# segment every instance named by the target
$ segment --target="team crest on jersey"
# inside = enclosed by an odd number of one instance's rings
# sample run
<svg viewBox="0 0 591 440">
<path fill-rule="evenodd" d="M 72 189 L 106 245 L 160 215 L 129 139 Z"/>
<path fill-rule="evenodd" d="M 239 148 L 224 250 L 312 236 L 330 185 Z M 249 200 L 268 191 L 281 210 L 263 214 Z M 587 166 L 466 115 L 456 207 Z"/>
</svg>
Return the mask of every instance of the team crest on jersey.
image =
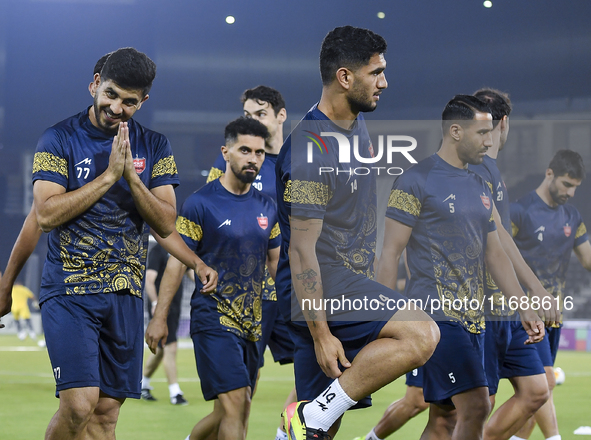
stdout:
<svg viewBox="0 0 591 440">
<path fill-rule="evenodd" d="M 261 213 L 261 214 L 257 219 L 259 226 L 264 230 L 266 230 L 268 226 L 268 218 Z"/>
<path fill-rule="evenodd" d="M 141 174 L 145 169 L 146 165 L 146 160 L 145 158 L 141 158 L 137 157 L 133 159 L 135 169 L 137 173 L 137 174 Z"/>
<path fill-rule="evenodd" d="M 484 206 L 487 210 L 490 209 L 490 198 L 484 194 L 480 196 L 482 202 Z"/>
<path fill-rule="evenodd" d="M 373 145 L 370 140 L 370 143 L 368 149 L 370 154 L 373 159 L 375 156 Z"/>
<path fill-rule="evenodd" d="M 571 235 L 572 230 L 571 226 L 567 224 L 568 225 L 563 226 L 565 236 L 568 237 Z"/>
</svg>

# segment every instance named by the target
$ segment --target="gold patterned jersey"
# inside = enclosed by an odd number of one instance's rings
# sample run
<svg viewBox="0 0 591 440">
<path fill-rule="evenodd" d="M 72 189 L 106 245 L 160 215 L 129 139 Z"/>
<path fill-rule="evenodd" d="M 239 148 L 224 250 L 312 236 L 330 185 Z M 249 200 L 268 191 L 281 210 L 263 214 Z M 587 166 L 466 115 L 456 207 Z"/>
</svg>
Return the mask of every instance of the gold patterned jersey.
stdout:
<svg viewBox="0 0 591 440">
<path fill-rule="evenodd" d="M 148 228 L 136 207 L 125 179 L 121 178 L 109 191 L 84 213 L 51 231 L 48 240 L 48 252 L 43 271 L 40 295 L 40 303 L 59 294 L 90 294 L 126 291 L 141 298 L 147 253 Z M 45 131 L 38 143 L 33 164 L 33 181 L 49 181 L 62 186 L 67 192 L 74 191 L 95 179 L 107 169 L 114 136 L 105 133 L 92 125 L 86 110 L 57 124 Z M 177 186 L 179 182 L 177 169 L 169 142 L 163 135 L 145 128 L 133 120 L 128 120 L 130 144 L 136 171 L 148 189 L 166 185 Z"/>
<path fill-rule="evenodd" d="M 481 177 L 468 170 L 454 167 L 434 154 L 406 171 L 393 184 L 386 216 L 412 228 L 412 233 L 406 248 L 410 279 L 406 285 L 405 293 L 409 298 L 420 300 L 429 306 L 424 309 L 437 321 L 455 321 L 463 324 L 471 333 L 480 333 L 484 328 L 484 298 L 485 267 L 484 258 L 488 233 L 497 229 L 492 214 L 491 191 Z M 432 303 L 441 306 L 431 308 Z"/>
<path fill-rule="evenodd" d="M 218 271 L 218 282 L 217 291 L 209 296 L 200 293 L 202 285 L 198 279 L 191 301 L 192 312 L 191 333 L 215 329 L 229 331 L 247 340 L 256 341 L 261 338 L 262 299 L 261 294 L 268 249 L 279 248 L 281 238 L 278 225 L 276 204 L 271 198 L 252 188 L 245 195 L 236 195 L 227 191 L 220 182 L 216 179 L 188 197 L 181 209 L 177 222 L 177 230 L 188 246 L 210 267 Z"/>
<path fill-rule="evenodd" d="M 559 305 L 563 305 L 564 291 L 567 271 L 573 249 L 589 240 L 586 227 L 580 214 L 573 205 L 567 204 L 550 207 L 539 197 L 535 190 L 526 195 L 510 205 L 510 211 L 514 240 L 525 260 L 547 291 L 559 299 Z"/>
<path fill-rule="evenodd" d="M 267 195 L 276 201 L 275 165 L 277 160 L 278 155 L 266 153 L 264 161 L 255 180 L 252 184 L 253 188 Z M 277 301 L 277 297 L 275 287 L 275 282 L 266 268 L 265 279 L 262 288 L 262 299 L 269 301 Z M 211 169 L 207 178 L 207 183 L 219 178 L 225 173 L 226 167 L 226 163 L 221 152 L 216 159 Z"/>
<path fill-rule="evenodd" d="M 359 115 L 348 130 L 341 128 L 320 111 L 315 105 L 291 133 L 283 145 L 276 164 L 278 204 L 280 224 L 283 237 L 276 281 L 277 292 L 281 312 L 285 320 L 301 320 L 301 310 L 291 289 L 291 274 L 288 251 L 290 242 L 290 215 L 306 219 L 322 219 L 323 223 L 321 233 L 316 244 L 316 255 L 321 268 L 326 265 L 343 268 L 343 278 L 354 272 L 372 278 L 376 244 L 377 220 L 376 179 L 375 174 L 360 172 L 365 160 L 372 160 L 374 152 L 363 114 Z M 325 298 L 341 295 L 343 291 L 337 291 L 330 285 L 323 285 Z"/>
</svg>

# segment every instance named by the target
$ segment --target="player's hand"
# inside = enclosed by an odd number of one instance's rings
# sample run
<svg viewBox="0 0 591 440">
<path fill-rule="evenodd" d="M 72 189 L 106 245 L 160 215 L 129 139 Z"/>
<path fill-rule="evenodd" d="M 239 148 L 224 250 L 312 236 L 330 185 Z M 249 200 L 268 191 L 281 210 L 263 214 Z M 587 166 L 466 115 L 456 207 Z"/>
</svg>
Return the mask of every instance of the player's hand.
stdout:
<svg viewBox="0 0 591 440">
<path fill-rule="evenodd" d="M 531 298 L 538 297 L 540 308 L 536 311 L 540 317 L 544 322 L 546 327 L 552 327 L 559 324 L 562 319 L 559 303 L 557 302 L 555 297 L 540 286 L 538 291 L 530 293 Z"/>
<path fill-rule="evenodd" d="M 166 319 L 158 318 L 156 316 L 150 321 L 146 330 L 145 337 L 146 342 L 150 349 L 152 353 L 156 353 L 157 348 L 160 341 L 162 341 L 162 346 L 164 346 L 168 335 L 168 330 L 167 326 Z"/>
<path fill-rule="evenodd" d="M 329 334 L 321 339 L 314 339 L 314 345 L 317 361 L 323 372 L 329 377 L 333 379 L 340 377 L 342 373 L 338 366 L 339 361 L 343 367 L 348 368 L 352 366 L 346 357 L 342 344 L 339 339 L 330 334 Z"/>
<path fill-rule="evenodd" d="M 200 291 L 203 294 L 210 294 L 215 292 L 217 287 L 218 277 L 218 272 L 206 265 L 205 263 L 201 262 L 194 269 L 195 273 L 203 285 Z"/>
<path fill-rule="evenodd" d="M 113 140 L 111 153 L 109 159 L 109 163 L 107 171 L 113 178 L 115 182 L 121 178 L 125 170 L 127 150 L 129 149 L 129 133 L 128 126 L 126 122 L 119 123 L 118 133 Z M 132 160 L 132 166 L 133 164 L 133 158 Z"/>
<path fill-rule="evenodd" d="M 544 324 L 537 314 L 533 310 L 528 309 L 528 310 L 519 310 L 522 324 L 528 335 L 528 338 L 525 342 L 525 344 L 531 344 L 540 342 L 544 338 L 545 334 L 545 329 Z"/>
</svg>

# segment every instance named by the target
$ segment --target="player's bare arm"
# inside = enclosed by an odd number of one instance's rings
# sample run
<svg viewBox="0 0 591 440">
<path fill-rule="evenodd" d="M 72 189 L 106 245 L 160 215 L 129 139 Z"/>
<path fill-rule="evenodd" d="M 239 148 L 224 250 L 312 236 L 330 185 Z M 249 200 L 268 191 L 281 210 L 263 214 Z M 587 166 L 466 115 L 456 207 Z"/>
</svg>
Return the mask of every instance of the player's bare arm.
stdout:
<svg viewBox="0 0 591 440">
<path fill-rule="evenodd" d="M 74 191 L 66 192 L 66 188 L 54 182 L 39 180 L 34 183 L 33 189 L 35 210 L 38 224 L 44 232 L 48 232 L 83 213 L 99 200 L 122 176 L 125 164 L 125 158 L 129 140 L 124 140 L 126 130 L 128 135 L 127 123 L 121 123 L 117 135 L 114 139 L 107 169 L 99 176 L 92 181 Z"/>
<path fill-rule="evenodd" d="M 157 291 L 155 283 L 158 273 L 155 269 L 147 269 L 145 277 L 145 286 L 144 288 L 150 302 L 150 310 L 153 316 L 158 299 L 157 295 Z"/>
<path fill-rule="evenodd" d="M 547 292 L 523 258 L 511 236 L 503 227 L 498 227 L 499 238 L 505 252 L 511 261 L 519 282 L 526 288 L 532 297 L 539 297 L 540 303 L 546 305 L 538 312 L 541 318 L 545 321 L 545 325 L 549 327 L 560 322 L 560 310 L 553 296 Z M 493 207 L 493 213 L 496 224 L 501 225 L 501 219 L 496 207 Z M 548 300 L 543 301 L 544 297 L 548 297 Z"/>
<path fill-rule="evenodd" d="M 171 255 L 168 260 L 165 271 L 162 277 L 158 294 L 158 302 L 153 317 L 146 330 L 145 339 L 152 353 L 155 353 L 159 342 L 162 341 L 163 345 L 167 338 L 168 334 L 167 322 L 166 322 L 171 302 L 179 288 L 184 274 L 187 268 L 184 264 Z"/>
<path fill-rule="evenodd" d="M 581 264 L 587 271 L 591 271 L 591 245 L 589 241 L 587 241 L 574 248 L 574 251 L 578 259 Z"/>
<path fill-rule="evenodd" d="M 269 273 L 273 280 L 276 278 L 277 266 L 279 260 L 280 252 L 280 247 L 277 247 L 273 249 L 268 249 L 267 256 L 266 265 L 269 271 Z"/>
<path fill-rule="evenodd" d="M 10 312 L 11 308 L 12 298 L 11 294 L 14 283 L 29 257 L 33 253 L 42 233 L 42 232 L 37 222 L 34 203 L 30 211 L 25 220 L 10 255 L 4 274 L 0 280 L 0 317 L 5 315 Z"/>
<path fill-rule="evenodd" d="M 187 245 L 175 229 L 168 237 L 164 238 L 160 236 L 153 230 L 150 231 L 157 241 L 169 254 L 173 256 L 187 267 L 193 270 L 203 285 L 200 291 L 205 294 L 215 292 L 217 285 L 218 275 L 216 271 L 205 264 Z"/>
<path fill-rule="evenodd" d="M 410 238 L 413 229 L 391 218 L 386 218 L 385 223 L 384 242 L 376 276 L 376 281 L 393 290 L 396 289 L 399 261 Z"/>
<path fill-rule="evenodd" d="M 518 311 L 520 315 L 522 323 L 529 337 L 526 343 L 535 343 L 541 341 L 545 335 L 544 324 L 532 308 L 528 306 L 523 306 L 521 299 L 523 297 L 527 298 L 519 283 L 510 259 L 505 252 L 501 244 L 497 231 L 488 232 L 485 256 L 486 266 L 496 284 L 497 284 L 507 299 L 517 298 L 519 306 Z"/>
<path fill-rule="evenodd" d="M 293 286 L 301 307 L 304 299 L 308 299 L 312 303 L 322 303 L 324 297 L 320 270 L 316 252 L 316 243 L 322 230 L 323 221 L 319 219 L 302 219 L 295 217 L 290 217 L 291 236 L 289 254 Z M 306 310 L 302 307 L 303 314 L 313 338 L 317 361 L 323 371 L 328 377 L 337 378 L 342 374 L 338 366 L 338 360 L 345 367 L 349 367 L 350 363 L 345 356 L 343 347 L 340 341 L 332 335 L 327 323 L 325 311 L 321 308 L 317 310 Z"/>
</svg>

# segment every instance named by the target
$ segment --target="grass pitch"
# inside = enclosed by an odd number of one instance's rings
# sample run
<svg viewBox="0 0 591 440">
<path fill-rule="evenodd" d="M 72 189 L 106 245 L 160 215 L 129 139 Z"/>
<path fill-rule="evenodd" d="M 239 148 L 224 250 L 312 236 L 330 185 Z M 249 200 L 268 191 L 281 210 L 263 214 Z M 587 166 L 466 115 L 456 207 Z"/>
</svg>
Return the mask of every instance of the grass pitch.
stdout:
<svg viewBox="0 0 591 440">
<path fill-rule="evenodd" d="M 33 440 L 42 439 L 48 422 L 57 409 L 58 401 L 54 396 L 55 386 L 46 349 L 38 347 L 34 340 L 19 341 L 16 336 L 0 334 L 0 439 Z M 117 439 L 160 440 L 184 440 L 196 422 L 211 411 L 212 403 L 203 401 L 192 349 L 179 349 L 177 359 L 180 384 L 190 404 L 184 407 L 176 407 L 169 403 L 167 386 L 162 367 L 157 371 L 153 380 L 153 395 L 160 400 L 156 402 L 137 401 L 129 399 L 122 408 L 117 429 Z M 566 374 L 566 382 L 555 389 L 554 396 L 561 435 L 564 440 L 586 438 L 572 434 L 580 426 L 591 426 L 591 353 L 560 351 L 556 365 L 562 367 Z M 293 386 L 293 371 L 291 366 L 279 366 L 267 355 L 265 367 L 261 371 L 261 379 L 253 402 L 247 439 L 274 439 L 284 401 Z M 405 393 L 404 377 L 373 395 L 374 407 L 367 409 L 347 412 L 337 439 L 350 440 L 357 436 L 364 435 L 372 428 L 392 401 L 401 398 Z M 423 412 L 390 438 L 399 439 L 418 439 L 426 423 L 427 414 Z M 502 381 L 497 400 L 499 404 L 509 397 L 512 390 L 508 381 Z M 530 440 L 543 440 L 541 433 L 537 427 Z"/>
</svg>

